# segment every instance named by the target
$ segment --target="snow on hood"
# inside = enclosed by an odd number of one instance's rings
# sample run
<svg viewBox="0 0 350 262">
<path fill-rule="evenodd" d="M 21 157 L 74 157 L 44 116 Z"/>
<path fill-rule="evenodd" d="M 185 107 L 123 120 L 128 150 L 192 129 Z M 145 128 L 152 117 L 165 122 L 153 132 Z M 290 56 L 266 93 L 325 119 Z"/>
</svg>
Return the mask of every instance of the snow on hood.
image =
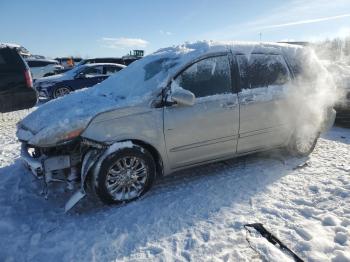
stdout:
<svg viewBox="0 0 350 262">
<path fill-rule="evenodd" d="M 249 53 L 256 49 L 261 44 L 247 43 L 225 42 L 204 42 L 189 43 L 174 47 L 164 48 L 133 63 L 126 68 L 108 78 L 108 79 L 88 89 L 73 93 L 62 98 L 44 104 L 21 121 L 20 126 L 30 131 L 37 137 L 32 142 L 38 143 L 44 136 L 48 137 L 57 133 L 61 134 L 81 128 L 85 128 L 92 118 L 99 113 L 136 103 L 149 99 L 152 94 L 162 88 L 173 75 L 185 65 L 198 57 L 210 53 L 224 51 L 233 46 L 242 52 Z M 63 75 L 61 78 L 72 73 L 76 69 L 72 69 Z M 51 79 L 56 79 L 61 77 L 51 77 Z M 272 45 L 275 49 L 276 44 Z"/>
</svg>

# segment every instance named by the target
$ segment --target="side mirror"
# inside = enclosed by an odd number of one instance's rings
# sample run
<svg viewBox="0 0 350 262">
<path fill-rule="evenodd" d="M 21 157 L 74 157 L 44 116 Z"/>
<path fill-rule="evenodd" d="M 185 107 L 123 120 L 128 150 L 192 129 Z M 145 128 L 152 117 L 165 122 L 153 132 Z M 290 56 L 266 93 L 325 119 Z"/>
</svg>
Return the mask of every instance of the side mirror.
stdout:
<svg viewBox="0 0 350 262">
<path fill-rule="evenodd" d="M 195 99 L 195 95 L 191 92 L 187 90 L 183 89 L 178 89 L 174 91 L 173 91 L 171 95 L 170 94 L 170 99 L 172 102 L 176 102 L 178 105 L 191 106 L 194 104 Z"/>
</svg>

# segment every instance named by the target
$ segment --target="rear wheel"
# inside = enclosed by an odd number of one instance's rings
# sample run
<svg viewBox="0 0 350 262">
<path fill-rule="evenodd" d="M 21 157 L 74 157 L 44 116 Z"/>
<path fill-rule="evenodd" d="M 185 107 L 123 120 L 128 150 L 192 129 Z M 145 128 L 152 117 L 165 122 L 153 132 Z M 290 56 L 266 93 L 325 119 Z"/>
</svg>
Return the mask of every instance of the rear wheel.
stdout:
<svg viewBox="0 0 350 262">
<path fill-rule="evenodd" d="M 305 127 L 298 130 L 296 130 L 290 141 L 290 142 L 287 148 L 290 153 L 295 156 L 302 157 L 307 156 L 313 151 L 315 147 L 320 134 L 316 132 L 310 128 Z"/>
<path fill-rule="evenodd" d="M 69 87 L 59 87 L 55 89 L 53 93 L 53 97 L 54 99 L 60 97 L 64 96 L 68 94 L 72 91 Z"/>
<path fill-rule="evenodd" d="M 131 148 L 124 148 L 119 150 L 105 159 L 102 164 L 99 172 L 93 184 L 94 190 L 99 198 L 105 203 L 110 204 L 115 204 L 132 201 L 138 198 L 150 189 L 155 177 L 156 170 L 154 161 L 150 153 L 146 150 L 138 146 L 134 146 Z"/>
</svg>

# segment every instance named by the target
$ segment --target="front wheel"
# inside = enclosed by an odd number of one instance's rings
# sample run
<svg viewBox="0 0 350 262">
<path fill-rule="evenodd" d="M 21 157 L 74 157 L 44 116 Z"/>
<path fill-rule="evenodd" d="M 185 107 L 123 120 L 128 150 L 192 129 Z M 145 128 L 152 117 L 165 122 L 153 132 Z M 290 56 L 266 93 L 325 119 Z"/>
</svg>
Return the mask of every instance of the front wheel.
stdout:
<svg viewBox="0 0 350 262">
<path fill-rule="evenodd" d="M 70 93 L 71 91 L 72 90 L 68 87 L 60 87 L 56 88 L 53 92 L 53 98 L 55 99 L 59 97 L 62 97 Z"/>
<path fill-rule="evenodd" d="M 313 151 L 315 147 L 320 134 L 319 132 L 314 132 L 316 131 L 306 128 L 301 128 L 300 130 L 296 130 L 291 139 L 287 148 L 290 153 L 295 156 L 302 157 L 308 156 Z"/>
<path fill-rule="evenodd" d="M 105 159 L 102 164 L 99 172 L 93 184 L 94 189 L 97 195 L 101 200 L 103 202 L 109 204 L 115 204 L 132 201 L 138 198 L 150 189 L 155 177 L 156 167 L 152 155 L 147 150 L 135 145 L 131 148 L 122 148 Z"/>
</svg>

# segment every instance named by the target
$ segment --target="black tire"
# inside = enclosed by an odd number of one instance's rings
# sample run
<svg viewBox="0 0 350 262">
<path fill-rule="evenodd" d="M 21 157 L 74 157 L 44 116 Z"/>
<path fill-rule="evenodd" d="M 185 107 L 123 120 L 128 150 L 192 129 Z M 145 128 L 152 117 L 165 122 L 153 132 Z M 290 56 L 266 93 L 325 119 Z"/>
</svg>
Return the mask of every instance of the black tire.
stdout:
<svg viewBox="0 0 350 262">
<path fill-rule="evenodd" d="M 154 160 L 152 156 L 148 151 L 141 147 L 135 145 L 131 148 L 123 148 L 106 157 L 102 163 L 100 170 L 96 177 L 94 177 L 92 182 L 92 186 L 98 198 L 103 202 L 107 204 L 115 204 L 126 203 L 137 199 L 147 192 L 151 187 L 154 181 L 156 174 L 156 168 Z M 107 185 L 111 179 L 115 178 L 115 180 L 119 179 L 130 179 L 134 181 L 130 174 L 120 174 L 114 177 L 110 173 L 118 161 L 121 161 L 128 158 L 134 158 L 139 159 L 144 165 L 147 171 L 147 177 L 142 187 L 138 192 L 127 199 L 120 199 L 111 193 L 107 187 Z M 114 182 L 118 185 L 120 185 L 123 183 L 119 183 Z M 129 195 L 131 191 L 129 186 Z M 134 189 L 138 190 L 135 186 Z"/>
<path fill-rule="evenodd" d="M 53 91 L 52 94 L 52 98 L 55 99 L 59 97 L 62 97 L 70 93 L 71 91 L 72 93 L 72 89 L 70 87 L 66 86 L 58 86 L 60 87 L 56 87 Z M 63 90 L 65 91 L 62 91 Z"/>
<path fill-rule="evenodd" d="M 311 154 L 313 151 L 319 138 L 320 134 L 319 132 L 305 132 L 298 130 L 296 131 L 295 131 L 287 147 L 288 152 L 292 155 L 294 156 L 301 157 L 305 157 Z"/>
</svg>

